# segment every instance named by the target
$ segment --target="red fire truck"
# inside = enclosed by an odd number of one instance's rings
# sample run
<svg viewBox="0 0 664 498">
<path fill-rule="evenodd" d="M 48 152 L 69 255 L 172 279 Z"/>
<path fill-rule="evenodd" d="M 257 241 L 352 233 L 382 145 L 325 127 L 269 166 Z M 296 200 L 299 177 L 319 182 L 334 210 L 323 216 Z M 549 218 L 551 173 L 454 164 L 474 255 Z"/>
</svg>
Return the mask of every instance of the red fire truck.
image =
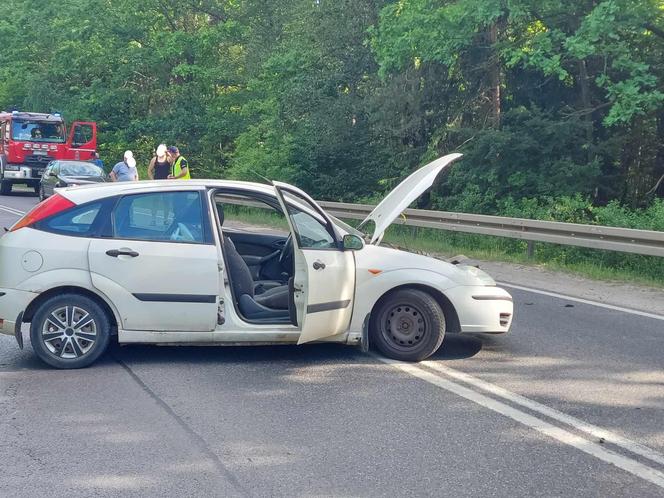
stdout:
<svg viewBox="0 0 664 498">
<path fill-rule="evenodd" d="M 59 113 L 52 114 L 12 111 L 10 112 L 0 112 L 0 194 L 5 195 L 10 193 L 14 184 L 24 184 L 34 188 L 38 192 L 40 179 L 47 164 L 54 159 L 92 160 L 96 147 L 96 122 L 73 122 L 68 133 L 63 119 Z"/>
</svg>

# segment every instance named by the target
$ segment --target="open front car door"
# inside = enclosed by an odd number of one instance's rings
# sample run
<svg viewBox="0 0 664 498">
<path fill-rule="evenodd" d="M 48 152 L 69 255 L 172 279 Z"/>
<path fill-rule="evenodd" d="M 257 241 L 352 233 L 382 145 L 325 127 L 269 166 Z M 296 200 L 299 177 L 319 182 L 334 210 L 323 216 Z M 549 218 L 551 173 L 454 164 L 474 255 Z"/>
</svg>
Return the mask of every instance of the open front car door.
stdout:
<svg viewBox="0 0 664 498">
<path fill-rule="evenodd" d="M 280 202 L 289 222 L 294 251 L 294 298 L 298 324 L 301 328 L 298 344 L 316 340 L 342 333 L 348 329 L 352 313 L 355 284 L 355 259 L 352 251 L 344 251 L 331 221 L 324 212 L 306 193 L 292 186 L 278 182 L 273 182 Z"/>
<path fill-rule="evenodd" d="M 96 142 L 97 130 L 95 122 L 77 122 L 72 123 L 67 141 L 68 149 L 68 159 L 81 160 L 87 160 L 91 159 L 92 153 L 96 148 Z"/>
</svg>

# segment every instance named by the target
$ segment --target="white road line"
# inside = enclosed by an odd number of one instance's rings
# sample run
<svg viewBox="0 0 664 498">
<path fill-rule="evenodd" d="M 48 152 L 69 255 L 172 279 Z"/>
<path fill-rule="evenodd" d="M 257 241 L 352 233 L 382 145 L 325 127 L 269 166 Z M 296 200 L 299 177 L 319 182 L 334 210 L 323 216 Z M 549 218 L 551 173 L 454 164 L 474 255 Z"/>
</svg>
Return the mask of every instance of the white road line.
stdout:
<svg viewBox="0 0 664 498">
<path fill-rule="evenodd" d="M 476 387 L 531 410 L 568 425 L 579 431 L 587 433 L 597 439 L 602 439 L 607 443 L 616 445 L 659 464 L 664 465 L 664 455 L 650 448 L 635 442 L 597 426 L 593 425 L 537 402 L 467 374 L 432 361 L 425 361 L 420 363 L 431 369 Z"/>
<path fill-rule="evenodd" d="M 571 296 L 556 293 L 503 282 L 497 282 L 498 285 L 510 288 L 531 292 L 551 297 L 578 302 L 603 308 L 613 310 L 660 320 L 664 320 L 664 316 L 646 312 L 599 302 Z"/>
<path fill-rule="evenodd" d="M 12 214 L 23 215 L 27 213 L 25 212 L 8 206 L 0 205 L 0 210 L 3 210 Z"/>
<path fill-rule="evenodd" d="M 658 486 L 664 489 L 664 473 L 641 463 L 636 460 L 620 455 L 603 447 L 599 444 L 595 443 L 511 406 L 444 378 L 411 363 L 405 363 L 377 356 L 375 358 L 404 372 L 457 395 L 514 420 L 562 443 L 576 448 L 600 460 L 613 465 L 621 469 Z"/>
</svg>

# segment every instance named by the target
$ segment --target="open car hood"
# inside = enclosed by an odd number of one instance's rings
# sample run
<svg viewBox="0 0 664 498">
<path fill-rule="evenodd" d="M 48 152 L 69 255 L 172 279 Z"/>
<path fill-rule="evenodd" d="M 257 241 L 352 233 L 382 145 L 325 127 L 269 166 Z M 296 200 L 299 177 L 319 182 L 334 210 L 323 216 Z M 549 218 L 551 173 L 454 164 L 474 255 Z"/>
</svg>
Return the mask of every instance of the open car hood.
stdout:
<svg viewBox="0 0 664 498">
<path fill-rule="evenodd" d="M 385 231 L 400 214 L 416 199 L 431 186 L 438 175 L 444 168 L 463 155 L 459 153 L 452 153 L 439 158 L 412 173 L 387 195 L 363 221 L 360 225 L 360 229 L 370 221 L 375 222 L 375 228 L 370 240 L 369 244 L 379 244 Z"/>
</svg>

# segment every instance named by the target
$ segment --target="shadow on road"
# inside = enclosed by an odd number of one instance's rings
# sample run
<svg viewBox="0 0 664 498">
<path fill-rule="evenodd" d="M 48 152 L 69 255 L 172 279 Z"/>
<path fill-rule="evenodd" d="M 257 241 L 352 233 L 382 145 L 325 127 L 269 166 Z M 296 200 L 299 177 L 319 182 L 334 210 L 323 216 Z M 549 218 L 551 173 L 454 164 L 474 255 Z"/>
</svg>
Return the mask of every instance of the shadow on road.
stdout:
<svg viewBox="0 0 664 498">
<path fill-rule="evenodd" d="M 314 344 L 297 346 L 291 345 L 259 346 L 165 346 L 134 344 L 121 346 L 114 342 L 110 347 L 108 352 L 93 365 L 111 364 L 117 361 L 141 364 L 163 364 L 168 363 L 189 364 L 238 363 L 284 363 L 301 365 L 327 363 L 352 364 L 371 362 L 371 358 L 361 352 L 359 348 L 338 344 Z M 430 359 L 435 360 L 455 360 L 472 358 L 482 350 L 483 344 L 482 340 L 476 337 L 449 335 L 445 338 L 442 346 Z M 23 351 L 14 348 L 14 344 L 0 356 L 0 370 L 51 370 L 34 355 L 29 343 Z"/>
<path fill-rule="evenodd" d="M 483 344 L 481 339 L 473 336 L 455 335 L 450 334 L 446 336 L 440 349 L 429 358 L 433 360 L 450 360 L 467 359 L 475 356 L 482 350 Z"/>
<path fill-rule="evenodd" d="M 37 196 L 34 191 L 33 189 L 25 190 L 23 190 L 13 189 L 11 193 L 12 194 L 0 196 L 0 204 L 2 200 L 2 199 L 6 199 L 8 197 L 27 197 L 36 198 Z"/>
<path fill-rule="evenodd" d="M 275 346 L 165 346 L 143 345 L 112 346 L 110 357 L 120 361 L 129 361 L 142 364 L 172 362 L 183 363 L 215 363 L 220 362 L 241 363 L 253 363 L 260 362 L 309 364 L 322 363 L 363 363 L 370 359 L 357 348 L 339 344 L 314 344 L 298 346 L 291 345 Z M 450 335 L 445 338 L 442 346 L 430 359 L 435 360 L 454 360 L 472 358 L 482 350 L 482 340 L 476 337 Z"/>
<path fill-rule="evenodd" d="M 134 364 L 168 363 L 191 364 L 218 363 L 295 363 L 302 364 L 328 362 L 335 362 L 344 363 L 361 361 L 364 356 L 359 349 L 337 344 L 318 344 L 299 346 L 288 345 L 278 346 L 168 346 L 146 345 L 119 345 L 115 344 L 105 356 L 105 360 L 129 361 Z"/>
</svg>

